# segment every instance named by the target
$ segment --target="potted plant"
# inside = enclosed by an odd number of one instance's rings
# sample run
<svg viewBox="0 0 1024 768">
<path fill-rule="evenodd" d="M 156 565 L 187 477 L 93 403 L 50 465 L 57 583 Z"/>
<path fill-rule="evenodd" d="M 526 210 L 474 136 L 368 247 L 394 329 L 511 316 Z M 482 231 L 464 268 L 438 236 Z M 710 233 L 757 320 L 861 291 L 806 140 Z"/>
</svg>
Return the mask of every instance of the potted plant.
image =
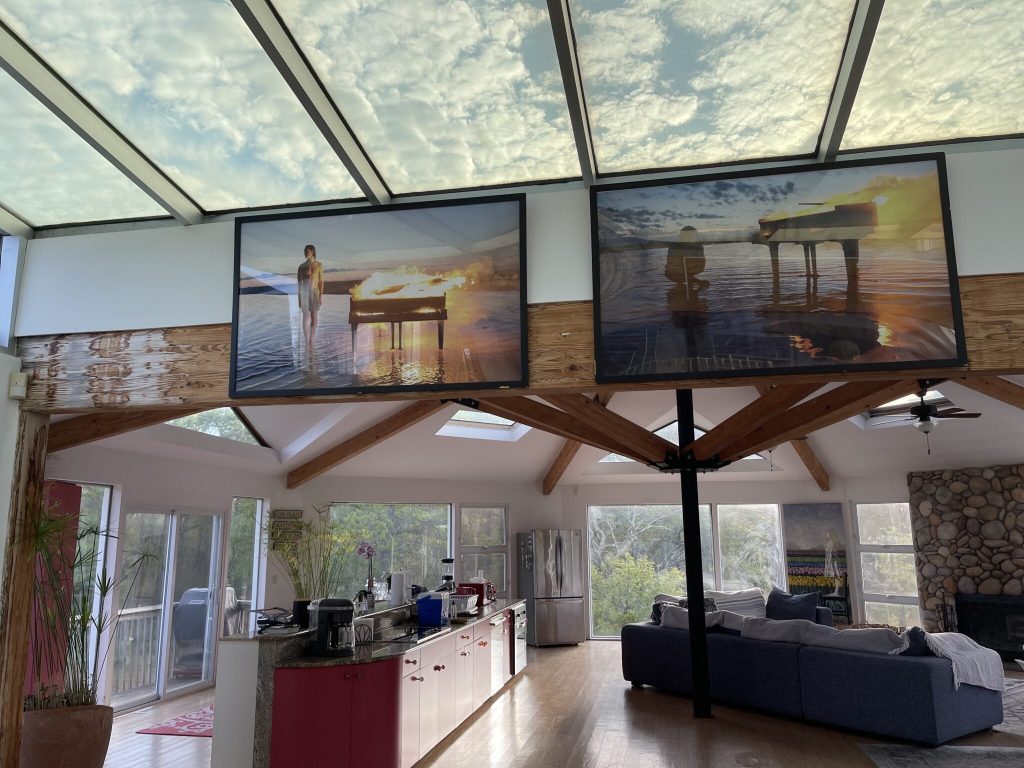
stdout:
<svg viewBox="0 0 1024 768">
<path fill-rule="evenodd" d="M 293 621 L 303 627 L 309 624 L 308 605 L 314 599 L 328 597 L 333 589 L 337 587 L 343 563 L 342 555 L 351 549 L 351 535 L 347 534 L 339 523 L 331 521 L 328 508 L 313 507 L 317 515 L 314 520 L 289 521 L 288 530 L 282 530 L 272 522 L 266 539 L 271 557 L 280 567 L 291 584 L 295 597 L 293 605 Z"/>
<path fill-rule="evenodd" d="M 20 764 L 22 768 L 51 768 L 71 766 L 78 768 L 102 768 L 110 739 L 114 709 L 98 703 L 98 687 L 112 643 L 119 612 L 111 613 L 109 598 L 120 591 L 123 609 L 147 555 L 131 556 L 120 579 L 108 575 L 99 542 L 108 535 L 94 525 L 79 526 L 78 516 L 62 512 L 57 505 L 45 501 L 39 515 L 26 528 L 35 553 L 35 584 L 30 631 L 30 664 L 24 702 Z"/>
</svg>

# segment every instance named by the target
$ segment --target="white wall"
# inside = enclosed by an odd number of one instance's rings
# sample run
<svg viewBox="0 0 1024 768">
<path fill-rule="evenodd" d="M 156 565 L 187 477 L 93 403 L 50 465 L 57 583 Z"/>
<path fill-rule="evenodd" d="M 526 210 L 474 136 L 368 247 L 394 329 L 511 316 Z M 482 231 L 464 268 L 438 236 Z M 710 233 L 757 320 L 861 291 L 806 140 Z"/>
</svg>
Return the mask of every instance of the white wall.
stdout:
<svg viewBox="0 0 1024 768">
<path fill-rule="evenodd" d="M 6 398 L 8 382 L 11 373 L 19 371 L 21 367 L 20 359 L 0 352 L 0 393 L 4 393 L 0 401 L 0 489 L 7 489 L 0 492 L 0 563 L 4 562 L 6 544 L 8 539 L 8 530 L 11 517 L 11 493 L 13 478 L 14 461 L 17 444 L 19 413 L 19 403 Z"/>
<path fill-rule="evenodd" d="M 228 323 L 232 315 L 233 223 L 227 222 L 37 239 L 29 242 L 16 331 L 19 336 L 72 332 Z M 1024 149 L 951 153 L 947 160 L 954 235 L 960 275 L 972 275 L 1022 271 L 1017 223 L 1024 217 Z M 533 189 L 527 193 L 528 302 L 534 303 L 592 299 L 589 196 L 577 183 Z"/>
</svg>

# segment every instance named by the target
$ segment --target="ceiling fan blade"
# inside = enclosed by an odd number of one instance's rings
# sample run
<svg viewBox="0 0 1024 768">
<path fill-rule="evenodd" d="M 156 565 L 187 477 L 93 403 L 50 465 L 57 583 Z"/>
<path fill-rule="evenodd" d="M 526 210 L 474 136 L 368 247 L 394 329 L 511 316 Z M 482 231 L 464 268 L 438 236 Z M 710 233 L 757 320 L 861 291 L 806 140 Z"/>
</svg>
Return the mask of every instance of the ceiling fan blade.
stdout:
<svg viewBox="0 0 1024 768">
<path fill-rule="evenodd" d="M 958 418 L 971 419 L 980 417 L 983 414 L 977 413 L 945 413 L 941 412 L 936 415 L 940 418 Z"/>
<path fill-rule="evenodd" d="M 963 408 L 954 406 L 947 408 L 935 412 L 938 414 L 949 414 L 963 412 L 966 410 Z"/>
</svg>

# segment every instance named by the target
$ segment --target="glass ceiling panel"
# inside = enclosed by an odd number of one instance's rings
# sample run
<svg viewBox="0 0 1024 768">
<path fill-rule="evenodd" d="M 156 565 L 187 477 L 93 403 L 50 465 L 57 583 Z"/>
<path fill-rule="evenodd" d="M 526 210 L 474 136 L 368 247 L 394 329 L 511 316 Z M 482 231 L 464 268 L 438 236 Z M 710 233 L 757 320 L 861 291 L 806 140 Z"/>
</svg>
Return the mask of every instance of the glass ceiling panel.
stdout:
<svg viewBox="0 0 1024 768">
<path fill-rule="evenodd" d="M 223 407 L 181 417 L 166 422 L 167 424 L 217 437 L 221 437 L 251 445 L 259 445 L 260 443 L 249 429 L 239 418 L 231 407 Z"/>
<path fill-rule="evenodd" d="M 207 211 L 362 196 L 360 191 L 228 0 L 134 0 L 130 4 L 119 0 L 0 0 L 0 16 L 82 95 Z"/>
<path fill-rule="evenodd" d="M 0 202 L 34 226 L 127 218 L 165 216 L 166 212 L 4 71 L 0 69 L 0 144 L 3 148 L 0 178 Z"/>
<path fill-rule="evenodd" d="M 671 166 L 683 166 L 812 153 L 816 148 L 852 15 L 855 0 L 596 0 L 570 0 L 597 162 L 601 172 L 617 172 Z"/>
<path fill-rule="evenodd" d="M 332 3 L 315 0 L 273 0 L 276 7 L 391 189 L 397 193 L 467 187 L 580 176 L 579 169 L 545 1 L 539 0 L 421 0 L 397 4 L 390 0 Z"/>
<path fill-rule="evenodd" d="M 899 3 L 888 3 L 884 8 L 842 143 L 844 149 L 1008 134 L 1024 132 L 1024 26 L 1020 22 L 1020 0 L 986 0 L 968 3 L 955 0 L 904 0 Z"/>
</svg>

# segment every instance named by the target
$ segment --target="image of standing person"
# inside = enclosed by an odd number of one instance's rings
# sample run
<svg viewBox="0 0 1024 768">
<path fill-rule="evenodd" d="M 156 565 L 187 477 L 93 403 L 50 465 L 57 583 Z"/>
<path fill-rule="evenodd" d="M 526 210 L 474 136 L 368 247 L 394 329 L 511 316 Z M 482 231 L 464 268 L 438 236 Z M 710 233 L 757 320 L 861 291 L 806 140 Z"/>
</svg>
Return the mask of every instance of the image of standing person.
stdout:
<svg viewBox="0 0 1024 768">
<path fill-rule="evenodd" d="M 316 259 L 316 247 L 309 243 L 304 249 L 305 260 L 299 267 L 297 271 L 298 295 L 299 306 L 302 313 L 303 331 L 307 347 L 312 348 L 317 325 L 317 316 L 321 305 L 324 286 L 323 270 L 322 263 Z"/>
</svg>

